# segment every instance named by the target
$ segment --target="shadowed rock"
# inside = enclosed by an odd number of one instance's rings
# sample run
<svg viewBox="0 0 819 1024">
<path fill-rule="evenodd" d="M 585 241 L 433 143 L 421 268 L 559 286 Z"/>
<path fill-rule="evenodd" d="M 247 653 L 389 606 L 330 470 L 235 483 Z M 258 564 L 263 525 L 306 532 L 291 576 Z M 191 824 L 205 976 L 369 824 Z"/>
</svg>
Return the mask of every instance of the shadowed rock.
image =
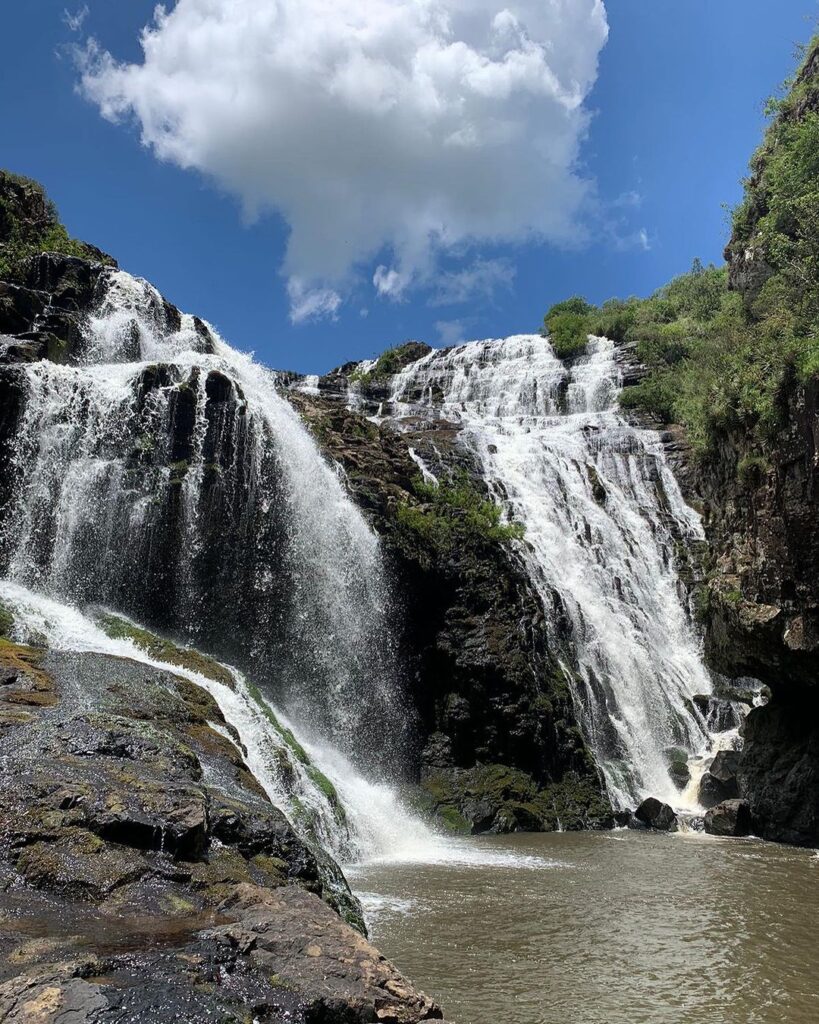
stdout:
<svg viewBox="0 0 819 1024">
<path fill-rule="evenodd" d="M 740 799 L 730 799 L 722 802 L 709 810 L 705 816 L 705 831 L 711 835 L 726 837 L 739 837 L 749 835 L 751 830 L 751 814 L 748 802 Z"/>
<path fill-rule="evenodd" d="M 678 831 L 678 823 L 674 810 L 668 805 L 653 797 L 649 797 L 643 801 L 635 811 L 635 818 L 644 825 L 652 830 L 674 832 Z"/>
</svg>

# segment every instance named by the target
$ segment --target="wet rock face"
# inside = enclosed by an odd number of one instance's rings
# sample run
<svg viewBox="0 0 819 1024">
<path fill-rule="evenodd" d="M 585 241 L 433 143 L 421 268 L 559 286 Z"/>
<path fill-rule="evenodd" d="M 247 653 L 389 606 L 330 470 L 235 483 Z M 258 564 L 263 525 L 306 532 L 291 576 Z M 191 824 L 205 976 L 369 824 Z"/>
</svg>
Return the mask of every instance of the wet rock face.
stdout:
<svg viewBox="0 0 819 1024">
<path fill-rule="evenodd" d="M 819 843 L 819 823 L 815 814 L 804 812 L 804 806 L 817 806 L 815 778 L 819 777 L 819 717 L 816 713 L 819 672 L 819 455 L 819 383 L 791 384 L 782 398 L 782 426 L 763 454 L 751 449 L 746 434 L 725 435 L 712 459 L 698 464 L 687 458 L 682 444 L 674 467 L 688 499 L 702 509 L 708 544 L 709 575 L 703 603 L 706 660 L 711 667 L 730 678 L 753 677 L 764 683 L 772 694 L 767 707 L 753 710 L 743 726 L 745 742 L 738 770 L 740 791 L 750 804 L 755 831 L 769 839 L 810 844 Z M 708 795 L 709 802 L 727 795 L 718 784 Z M 728 724 L 729 709 L 722 709 L 717 724 Z"/>
<path fill-rule="evenodd" d="M 442 1017 L 438 1006 L 418 992 L 325 902 L 337 903 L 312 852 L 301 842 L 282 813 L 272 806 L 246 767 L 239 747 L 209 724 L 231 733 L 213 699 L 197 686 L 173 674 L 113 657 L 50 652 L 0 641 L 0 753 L 5 768 L 0 783 L 0 912 L 10 923 L 0 936 L 0 1019 L 21 1024 L 136 1020 L 169 1023 L 255 1019 L 274 1022 L 418 1021 Z"/>
<path fill-rule="evenodd" d="M 242 884 L 219 907 L 213 922 L 189 920 L 186 931 L 156 936 L 135 933 L 120 935 L 122 949 L 116 950 L 116 939 L 107 951 L 76 951 L 57 962 L 33 963 L 0 985 L 0 1012 L 4 1020 L 18 1024 L 119 1024 L 124 1020 L 160 1024 L 200 1024 L 204 1021 L 235 1022 L 254 1020 L 268 1024 L 349 1024 L 382 1020 L 386 1024 L 408 1024 L 442 1018 L 441 1009 L 417 990 L 363 938 L 345 925 L 317 898 L 292 885 L 274 890 Z M 36 955 L 30 942 L 27 955 Z"/>
<path fill-rule="evenodd" d="M 725 837 L 742 837 L 750 834 L 752 822 L 750 808 L 747 802 L 738 798 L 724 801 L 707 811 L 704 821 L 705 830 L 708 834 Z"/>
<path fill-rule="evenodd" d="M 659 831 L 676 832 L 678 828 L 677 818 L 672 808 L 653 797 L 649 797 L 641 803 L 635 812 L 635 818 L 646 827 Z"/>
<path fill-rule="evenodd" d="M 819 696 L 812 694 L 793 700 L 776 697 L 768 705 L 754 709 L 747 718 L 744 729 L 745 744 L 737 772 L 741 794 L 748 800 L 754 832 L 764 838 L 801 845 L 815 846 L 819 835 Z"/>
<path fill-rule="evenodd" d="M 423 783 L 423 804 L 456 830 L 473 832 L 610 827 L 613 820 L 596 768 L 578 727 L 567 682 L 546 642 L 542 606 L 511 546 L 474 535 L 438 555 L 432 543 L 405 526 L 403 509 L 419 506 L 413 483 L 420 471 L 408 452 L 411 446 L 436 466 L 435 460 L 482 485 L 451 423 L 404 434 L 373 424 L 339 402 L 293 392 L 289 397 L 330 458 L 342 465 L 350 492 L 382 537 L 396 596 L 396 625 L 407 683 L 418 718 L 418 752 L 412 775 Z"/>
<path fill-rule="evenodd" d="M 719 751 L 708 770 L 704 775 L 700 783 L 699 796 L 700 803 L 706 808 L 710 808 L 726 800 L 738 798 L 740 794 L 737 776 L 740 762 L 740 754 L 735 751 Z"/>
</svg>

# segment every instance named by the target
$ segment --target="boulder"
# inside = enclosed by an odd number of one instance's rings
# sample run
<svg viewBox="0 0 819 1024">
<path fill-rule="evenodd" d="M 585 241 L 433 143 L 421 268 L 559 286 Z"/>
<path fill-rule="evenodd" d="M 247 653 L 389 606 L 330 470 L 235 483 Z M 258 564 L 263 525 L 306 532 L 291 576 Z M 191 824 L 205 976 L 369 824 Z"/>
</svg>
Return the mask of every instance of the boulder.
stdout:
<svg viewBox="0 0 819 1024">
<path fill-rule="evenodd" d="M 685 749 L 674 747 L 676 748 L 669 748 L 666 752 L 669 768 L 669 774 L 677 789 L 681 791 L 685 789 L 690 782 L 691 776 L 688 760 L 688 753 Z"/>
<path fill-rule="evenodd" d="M 700 803 L 706 808 L 710 808 L 724 801 L 738 798 L 740 794 L 737 777 L 740 756 L 738 752 L 729 750 L 717 753 L 708 771 L 704 774 L 700 783 L 699 794 Z"/>
<path fill-rule="evenodd" d="M 642 802 L 635 812 L 635 818 L 648 828 L 659 831 L 676 832 L 678 828 L 677 818 L 673 808 L 653 797 L 649 797 Z"/>
<path fill-rule="evenodd" d="M 744 800 L 733 799 L 724 801 L 707 811 L 705 818 L 705 830 L 708 834 L 725 837 L 739 837 L 749 835 L 751 830 L 751 817 L 749 804 Z"/>
<path fill-rule="evenodd" d="M 812 847 L 819 845 L 819 694 L 791 701 L 777 697 L 767 706 L 755 708 L 747 718 L 744 730 L 744 748 L 741 754 L 739 780 L 742 794 L 750 803 L 755 832 L 766 839 Z"/>
</svg>

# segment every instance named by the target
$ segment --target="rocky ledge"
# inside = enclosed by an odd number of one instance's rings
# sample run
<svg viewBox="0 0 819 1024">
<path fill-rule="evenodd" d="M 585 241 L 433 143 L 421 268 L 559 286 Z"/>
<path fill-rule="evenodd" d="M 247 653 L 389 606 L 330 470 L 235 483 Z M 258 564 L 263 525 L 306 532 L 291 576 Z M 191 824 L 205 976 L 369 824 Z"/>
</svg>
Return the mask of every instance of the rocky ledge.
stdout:
<svg viewBox="0 0 819 1024">
<path fill-rule="evenodd" d="M 210 695 L 183 677 L 112 656 L 59 652 L 9 641 L 10 615 L 2 614 L 7 637 L 0 639 L 0 752 L 4 769 L 0 785 L 0 1018 L 10 1024 L 98 1024 L 127 1021 L 202 1023 L 380 1021 L 405 1024 L 442 1017 L 438 1007 L 409 984 L 338 911 L 355 921 L 357 905 L 341 875 L 300 840 L 283 814 L 272 805 L 246 766 L 238 740 Z"/>
</svg>

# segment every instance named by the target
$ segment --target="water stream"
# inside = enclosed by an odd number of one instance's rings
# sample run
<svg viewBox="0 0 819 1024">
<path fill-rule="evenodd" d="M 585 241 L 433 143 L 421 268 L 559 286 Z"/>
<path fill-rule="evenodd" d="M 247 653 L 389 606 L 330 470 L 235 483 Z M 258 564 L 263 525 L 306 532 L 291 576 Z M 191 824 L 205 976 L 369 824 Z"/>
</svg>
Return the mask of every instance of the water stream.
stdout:
<svg viewBox="0 0 819 1024">
<path fill-rule="evenodd" d="M 524 335 L 435 351 L 404 369 L 395 379 L 389 409 L 400 422 L 410 416 L 460 423 L 462 441 L 477 455 L 491 492 L 527 530 L 523 550 L 531 577 L 543 596 L 555 648 L 566 652 L 567 674 L 589 741 L 602 768 L 615 807 L 633 807 L 649 794 L 680 808 L 697 806 L 678 791 L 669 774 L 670 752 L 680 748 L 692 756 L 703 755 L 712 742 L 705 722 L 689 698 L 712 690 L 678 573 L 676 549 L 703 539 L 698 516 L 684 503 L 655 432 L 630 426 L 617 409 L 620 374 L 612 341 L 592 337 L 587 354 L 568 365 L 556 358 L 546 338 Z M 558 594 L 562 615 L 554 615 L 554 594 Z"/>
</svg>

